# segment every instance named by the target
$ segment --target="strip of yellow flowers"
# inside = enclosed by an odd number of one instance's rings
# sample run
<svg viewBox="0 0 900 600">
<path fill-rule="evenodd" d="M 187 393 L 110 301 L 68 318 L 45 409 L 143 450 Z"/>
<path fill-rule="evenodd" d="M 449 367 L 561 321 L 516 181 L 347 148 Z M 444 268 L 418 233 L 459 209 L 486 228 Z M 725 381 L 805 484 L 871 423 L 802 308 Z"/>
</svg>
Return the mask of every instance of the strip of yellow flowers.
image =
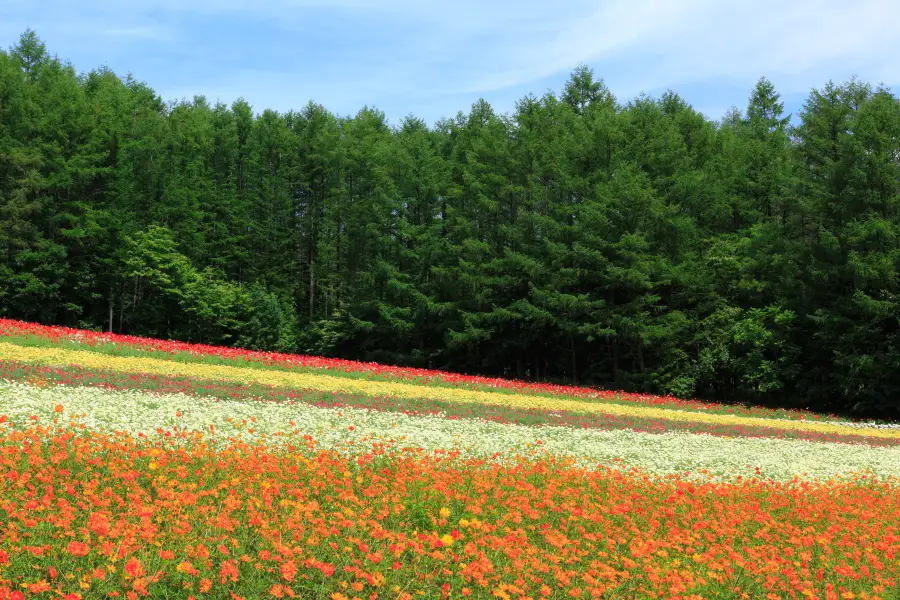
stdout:
<svg viewBox="0 0 900 600">
<path fill-rule="evenodd" d="M 794 421 L 671 410 L 657 407 L 580 401 L 561 398 L 552 398 L 445 387 L 433 387 L 402 382 L 363 380 L 336 377 L 323 374 L 290 372 L 196 363 L 184 363 L 155 358 L 133 357 L 120 357 L 79 350 L 20 346 L 0 341 L 0 359 L 59 366 L 78 365 L 86 368 L 113 370 L 126 373 L 142 373 L 224 380 L 242 383 L 253 382 L 273 386 L 329 392 L 339 391 L 373 397 L 424 398 L 461 403 L 490 404 L 528 409 L 557 410 L 587 413 L 597 413 L 700 423 L 753 426 L 885 438 L 900 438 L 900 430 L 888 429 L 865 429 L 821 422 Z"/>
</svg>

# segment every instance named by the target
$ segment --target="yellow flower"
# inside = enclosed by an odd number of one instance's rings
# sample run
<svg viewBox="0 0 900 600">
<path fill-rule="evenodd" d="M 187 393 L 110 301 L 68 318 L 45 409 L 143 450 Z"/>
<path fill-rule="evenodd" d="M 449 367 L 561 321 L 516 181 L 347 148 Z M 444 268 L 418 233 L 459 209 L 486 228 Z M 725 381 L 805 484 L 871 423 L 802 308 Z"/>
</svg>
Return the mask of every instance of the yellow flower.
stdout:
<svg viewBox="0 0 900 600">
<path fill-rule="evenodd" d="M 445 507 L 440 508 L 440 516 L 443 518 L 447 518 L 451 515 L 451 511 Z"/>
<path fill-rule="evenodd" d="M 123 357 L 82 350 L 53 347 L 32 347 L 0 342 L 0 360 L 59 366 L 74 364 L 87 368 L 113 370 L 124 373 L 145 373 L 172 376 L 182 376 L 332 392 L 340 391 L 367 396 L 418 399 L 425 398 L 457 403 L 499 405 L 517 408 L 597 413 L 697 423 L 774 427 L 779 429 L 885 438 L 900 438 L 900 429 L 863 429 L 825 422 L 794 421 L 698 412 L 651 406 L 584 401 L 563 397 L 548 397 L 441 386 L 427 386 L 401 381 L 344 378 L 323 373 L 295 372 L 201 363 L 187 363 L 148 357 Z"/>
<path fill-rule="evenodd" d="M 452 545 L 454 541 L 453 537 L 448 534 L 444 534 L 440 539 L 445 546 L 452 546 Z"/>
</svg>

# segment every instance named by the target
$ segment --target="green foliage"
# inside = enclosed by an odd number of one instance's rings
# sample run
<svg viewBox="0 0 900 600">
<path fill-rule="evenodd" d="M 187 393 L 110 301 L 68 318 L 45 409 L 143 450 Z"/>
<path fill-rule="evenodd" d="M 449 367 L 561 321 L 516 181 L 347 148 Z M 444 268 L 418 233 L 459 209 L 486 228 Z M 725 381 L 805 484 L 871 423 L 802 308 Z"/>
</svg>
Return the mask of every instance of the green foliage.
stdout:
<svg viewBox="0 0 900 600">
<path fill-rule="evenodd" d="M 498 115 L 485 100 L 432 127 L 411 116 L 392 128 L 381 111 L 368 107 L 342 118 L 311 102 L 297 112 L 256 111 L 244 101 L 212 105 L 203 97 L 166 104 L 145 84 L 102 68 L 82 75 L 50 53 L 35 33 L 27 30 L 9 52 L 0 52 L 0 313 L 15 318 L 261 349 L 303 352 L 546 381 L 596 384 L 632 390 L 882 416 L 900 416 L 900 102 L 889 90 L 852 81 L 812 90 L 794 127 L 773 84 L 763 77 L 751 91 L 746 108 L 712 123 L 673 91 L 620 103 L 588 67 L 577 66 L 560 95 L 525 96 L 510 115 Z"/>
<path fill-rule="evenodd" d="M 243 333 L 237 340 L 238 345 L 244 348 L 262 350 L 276 350 L 282 352 L 295 352 L 298 334 L 296 317 L 289 304 L 281 300 L 274 294 L 266 291 L 263 285 L 258 280 L 249 287 L 249 304 L 247 308 L 248 319 L 242 324 Z"/>
</svg>

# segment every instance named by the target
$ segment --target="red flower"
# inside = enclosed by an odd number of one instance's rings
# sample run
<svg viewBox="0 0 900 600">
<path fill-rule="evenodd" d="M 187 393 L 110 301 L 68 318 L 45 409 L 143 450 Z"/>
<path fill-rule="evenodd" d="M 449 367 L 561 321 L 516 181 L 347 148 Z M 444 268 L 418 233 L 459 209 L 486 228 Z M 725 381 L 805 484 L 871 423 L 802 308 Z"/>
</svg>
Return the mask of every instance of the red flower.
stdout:
<svg viewBox="0 0 900 600">
<path fill-rule="evenodd" d="M 67 546 L 67 550 L 69 554 L 73 556 L 80 557 L 86 556 L 89 552 L 89 546 L 84 543 L 76 541 L 71 541 Z"/>
<path fill-rule="evenodd" d="M 143 576 L 145 572 L 143 567 L 141 563 L 136 558 L 132 556 L 128 560 L 125 565 L 125 572 L 127 576 L 132 577 L 138 577 Z"/>
<path fill-rule="evenodd" d="M 43 581 L 42 581 L 28 585 L 28 591 L 33 594 L 37 594 L 45 592 L 50 591 L 51 587 L 49 582 Z"/>
<path fill-rule="evenodd" d="M 293 581 L 298 571 L 296 564 L 292 559 L 283 563 L 280 567 L 280 572 L 282 576 L 285 580 L 289 582 Z"/>
<path fill-rule="evenodd" d="M 227 560 L 222 563 L 219 574 L 221 583 L 224 584 L 229 581 L 236 582 L 238 579 L 239 572 L 236 563 L 232 560 Z"/>
</svg>

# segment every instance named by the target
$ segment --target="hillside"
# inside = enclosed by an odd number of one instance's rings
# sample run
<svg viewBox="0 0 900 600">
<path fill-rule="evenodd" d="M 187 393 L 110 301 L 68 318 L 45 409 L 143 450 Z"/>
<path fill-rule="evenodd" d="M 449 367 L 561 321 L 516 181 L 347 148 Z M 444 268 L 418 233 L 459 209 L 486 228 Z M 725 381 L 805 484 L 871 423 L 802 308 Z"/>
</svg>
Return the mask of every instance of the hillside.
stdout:
<svg viewBox="0 0 900 600">
<path fill-rule="evenodd" d="M 390 368 L 372 364 L 127 337 L 0 320 L 0 540 L 0 598 L 160 598 L 400 598 L 889 598 L 900 576 L 900 425 L 846 421 L 832 415 L 727 405 Z"/>
</svg>

